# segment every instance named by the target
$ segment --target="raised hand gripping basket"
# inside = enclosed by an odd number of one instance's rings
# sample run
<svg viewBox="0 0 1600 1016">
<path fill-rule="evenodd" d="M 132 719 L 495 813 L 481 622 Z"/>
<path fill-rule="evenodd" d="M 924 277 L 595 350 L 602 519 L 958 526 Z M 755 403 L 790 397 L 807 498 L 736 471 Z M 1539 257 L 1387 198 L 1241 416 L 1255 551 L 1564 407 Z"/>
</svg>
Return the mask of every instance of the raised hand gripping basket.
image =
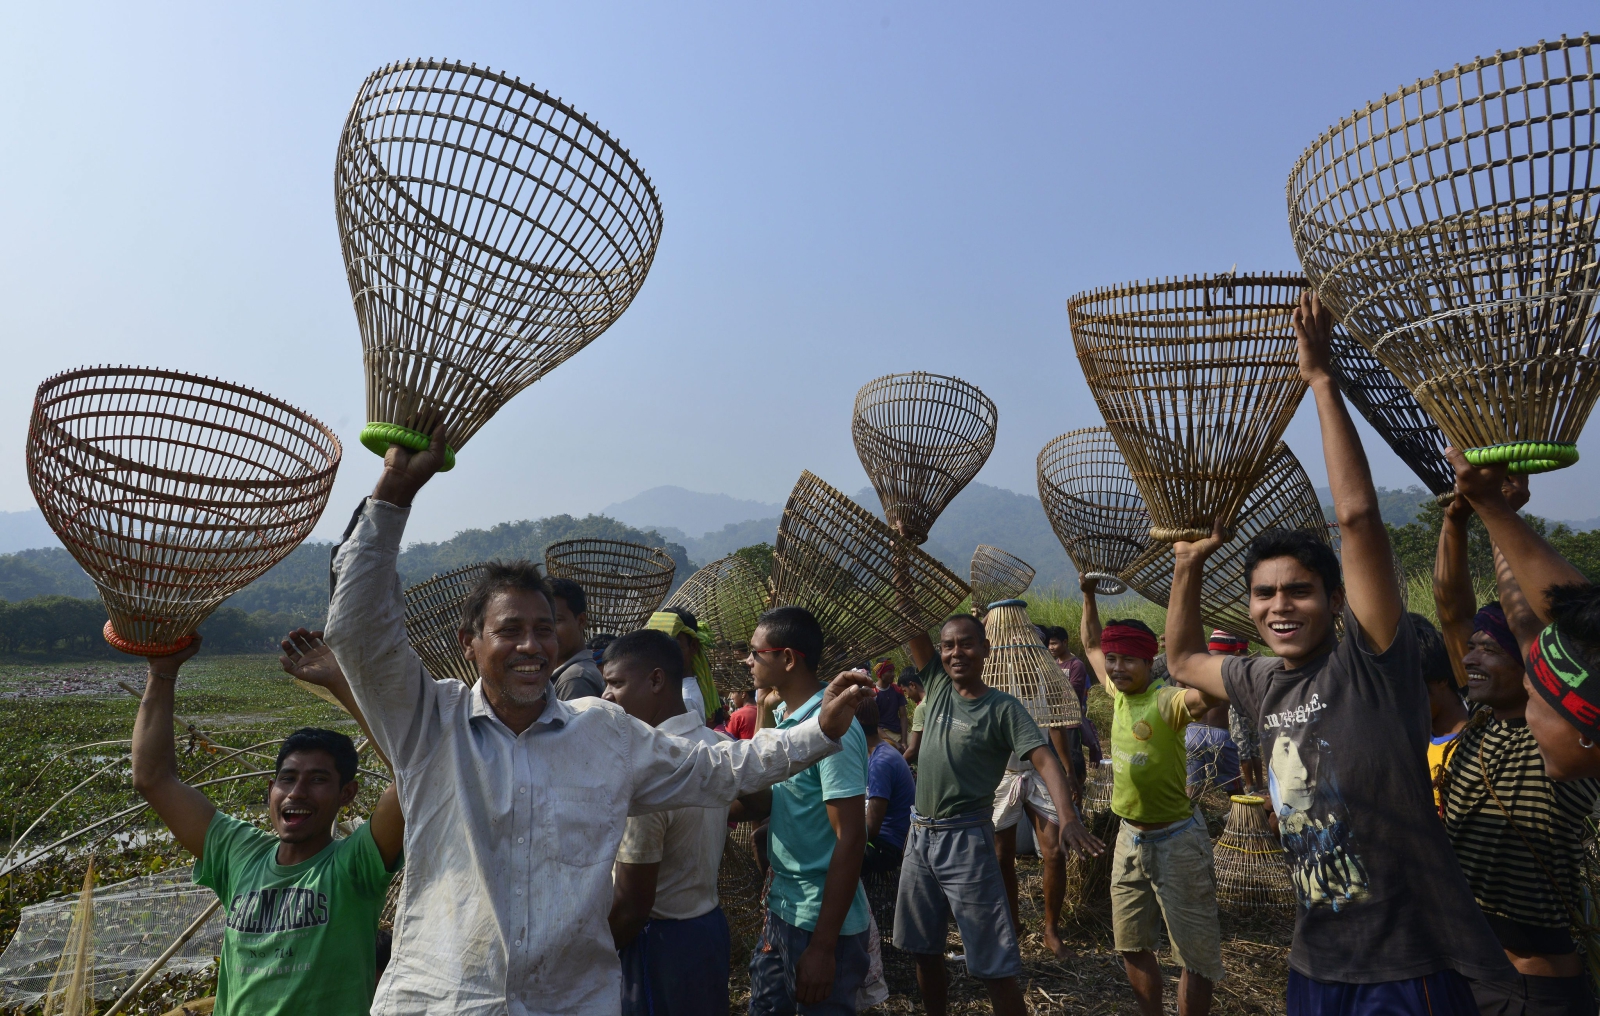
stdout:
<svg viewBox="0 0 1600 1016">
<path fill-rule="evenodd" d="M 1118 595 L 1128 588 L 1118 576 L 1150 543 L 1150 518 L 1125 459 L 1108 429 L 1096 427 L 1071 431 L 1052 440 L 1041 450 L 1037 462 L 1038 493 L 1054 532 L 1081 575 L 1098 579 L 1096 589 L 1100 595 Z"/>
<path fill-rule="evenodd" d="M 1215 851 L 1216 896 L 1219 907 L 1237 915 L 1268 912 L 1290 912 L 1296 907 L 1296 897 L 1284 853 L 1263 809 L 1264 799 L 1254 795 L 1232 795 L 1229 815 Z"/>
<path fill-rule="evenodd" d="M 1411 391 L 1452 442 L 1474 463 L 1504 462 L 1512 472 L 1540 472 L 1576 462 L 1576 441 L 1600 391 L 1600 327 L 1594 309 L 1600 281 L 1595 229 L 1600 216 L 1600 161 L 1595 157 L 1600 106 L 1594 40 L 1587 35 L 1484 57 L 1416 82 L 1359 109 L 1319 137 L 1295 164 L 1288 181 L 1289 222 L 1305 272 L 1334 313 Z"/>
<path fill-rule="evenodd" d="M 904 539 L 920 546 L 941 512 L 982 468 L 994 446 L 997 424 L 997 408 L 979 388 L 957 378 L 917 372 L 880 377 L 860 388 L 853 411 L 852 434 L 859 457 L 881 501 L 889 525 Z"/>
<path fill-rule="evenodd" d="M 818 675 L 827 680 L 845 666 L 860 664 L 888 652 L 940 623 L 969 593 L 968 587 L 939 561 L 899 537 L 889 527 L 808 470 L 801 475 L 786 504 L 774 544 L 773 604 L 803 606 L 816 616 L 825 635 L 825 647 Z"/>
<path fill-rule="evenodd" d="M 990 603 L 984 622 L 990 653 L 983 670 L 984 683 L 1017 697 L 1040 727 L 1078 727 L 1082 721 L 1076 693 L 1043 642 L 1029 616 L 1026 603 L 1018 598 Z"/>
<path fill-rule="evenodd" d="M 1202 586 L 1202 622 L 1260 644 L 1264 644 L 1249 614 L 1243 567 L 1249 541 L 1268 528 L 1307 529 L 1332 545 L 1319 500 L 1302 466 L 1287 445 L 1280 442 L 1269 459 L 1267 469 L 1238 510 L 1233 538 L 1216 551 L 1206 563 Z M 1165 607 L 1169 602 L 1174 562 L 1172 547 L 1155 543 L 1121 574 L 1125 583 L 1148 599 Z"/>
<path fill-rule="evenodd" d="M 976 546 L 970 567 L 972 604 L 975 610 L 981 612 L 992 602 L 1016 598 L 1028 590 L 1037 572 L 1023 560 L 1000 549 L 986 544 Z"/>
<path fill-rule="evenodd" d="M 691 611 L 715 641 L 706 651 L 714 680 L 724 694 L 750 685 L 750 673 L 744 663 L 759 616 L 766 609 L 769 593 L 766 581 L 757 568 L 744 558 L 734 554 L 714 561 L 694 573 L 667 601 L 666 607 L 681 606 Z"/>
<path fill-rule="evenodd" d="M 325 507 L 340 459 L 341 445 L 329 428 L 286 403 L 241 386 L 172 371 L 126 367 L 92 367 L 66 372 L 47 379 L 37 390 L 28 436 L 27 463 L 30 486 L 48 524 L 98 587 L 109 616 L 104 636 L 119 651 L 145 656 L 172 654 L 189 645 L 196 628 L 220 603 L 277 564 L 309 535 Z"/>
<path fill-rule="evenodd" d="M 671 587 L 676 564 L 664 550 L 632 543 L 594 538 L 580 538 L 553 543 L 545 549 L 546 570 L 551 577 L 573 579 L 583 588 L 587 601 L 587 629 L 590 634 L 622 634 L 642 628 L 662 603 Z"/>
<path fill-rule="evenodd" d="M 336 163 L 336 203 L 341 245 L 364 347 L 368 422 L 362 443 L 382 455 L 392 442 L 420 450 L 440 423 L 448 427 L 451 465 L 455 454 L 504 403 L 602 334 L 627 309 L 650 268 L 663 226 L 656 192 L 635 159 L 588 117 L 552 95 L 485 68 L 429 59 L 391 63 L 363 82 L 342 130 Z"/>
<path fill-rule="evenodd" d="M 1291 316 L 1307 283 L 1297 275 L 1226 275 L 1118 285 L 1076 295 L 1067 304 L 1073 337 L 1085 377 L 1151 515 L 1150 538 L 1167 542 L 1199 539 L 1209 534 L 1216 519 L 1229 520 L 1264 469 L 1268 458 L 1304 394 Z"/>
<path fill-rule="evenodd" d="M 437 679 L 454 678 L 470 686 L 477 681 L 478 675 L 475 666 L 465 658 L 458 637 L 466 599 L 487 570 L 484 563 L 476 563 L 438 575 L 405 589 L 406 612 L 405 624 L 408 640 L 430 674 Z"/>
<path fill-rule="evenodd" d="M 1333 364 L 1340 390 L 1401 460 L 1405 462 L 1437 498 L 1446 495 L 1454 490 L 1454 471 L 1443 455 L 1447 442 L 1442 431 L 1395 375 L 1343 328 L 1335 328 L 1333 336 Z"/>
</svg>

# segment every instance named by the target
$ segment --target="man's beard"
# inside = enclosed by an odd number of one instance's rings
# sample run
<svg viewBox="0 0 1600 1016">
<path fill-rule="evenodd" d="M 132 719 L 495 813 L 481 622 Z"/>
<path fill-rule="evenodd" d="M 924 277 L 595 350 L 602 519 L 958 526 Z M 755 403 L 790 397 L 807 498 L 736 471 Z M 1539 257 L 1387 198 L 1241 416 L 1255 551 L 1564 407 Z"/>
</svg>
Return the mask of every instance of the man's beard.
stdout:
<svg viewBox="0 0 1600 1016">
<path fill-rule="evenodd" d="M 536 692 L 516 685 L 509 684 L 501 684 L 500 693 L 509 704 L 525 708 L 534 706 L 547 699 L 550 685 L 547 680 Z"/>
</svg>

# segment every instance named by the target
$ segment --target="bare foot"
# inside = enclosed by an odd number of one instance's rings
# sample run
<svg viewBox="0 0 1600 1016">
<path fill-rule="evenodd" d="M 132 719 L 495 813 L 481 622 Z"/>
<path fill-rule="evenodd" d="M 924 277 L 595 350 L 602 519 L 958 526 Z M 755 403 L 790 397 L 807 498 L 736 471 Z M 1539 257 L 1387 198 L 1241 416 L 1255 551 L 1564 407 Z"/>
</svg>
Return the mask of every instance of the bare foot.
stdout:
<svg viewBox="0 0 1600 1016">
<path fill-rule="evenodd" d="M 1044 933 L 1043 938 L 1045 946 L 1059 959 L 1066 959 L 1073 958 L 1075 954 L 1062 940 L 1054 929 L 1047 928 Z"/>
</svg>

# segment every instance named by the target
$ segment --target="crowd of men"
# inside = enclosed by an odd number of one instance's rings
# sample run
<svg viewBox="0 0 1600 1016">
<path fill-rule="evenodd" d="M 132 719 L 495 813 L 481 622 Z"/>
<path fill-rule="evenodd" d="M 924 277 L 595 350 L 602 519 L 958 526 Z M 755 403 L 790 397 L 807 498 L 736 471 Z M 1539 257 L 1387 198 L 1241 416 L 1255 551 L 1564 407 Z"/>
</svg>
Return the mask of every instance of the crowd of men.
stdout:
<svg viewBox="0 0 1600 1016">
<path fill-rule="evenodd" d="M 601 646 L 585 641 L 585 591 L 526 562 L 493 563 L 465 603 L 460 639 L 478 682 L 433 681 L 407 642 L 397 559 L 411 503 L 443 461 L 443 434 L 424 452 L 394 448 L 336 552 L 327 635 L 299 630 L 284 641 L 284 669 L 335 693 L 395 775 L 368 823 L 336 840 L 333 821 L 358 792 L 356 748 L 346 735 L 307 728 L 282 742 L 268 799 L 271 833 L 224 814 L 178 777 L 171 730 L 176 675 L 193 650 L 153 660 L 134 736 L 134 783 L 197 861 L 194 880 L 217 890 L 227 912 L 216 1012 L 223 1014 L 705 1014 L 729 1010 L 729 930 L 716 890 L 729 822 L 760 823 L 754 844 L 769 875 L 764 926 L 748 967 L 751 1014 L 852 1013 L 874 997 L 876 933 L 862 877 L 895 874 L 892 945 L 914 958 L 922 1004 L 931 1015 L 948 1011 L 947 935 L 954 919 L 968 975 L 982 982 L 996 1014 L 1024 1013 L 1015 866 L 1017 831 L 1026 818 L 1041 852 L 1047 948 L 1068 956 L 1059 926 L 1068 854 L 1104 854 L 1080 816 L 1086 775 L 1109 761 L 1117 829 L 1111 860 L 1112 935 L 1140 1013 L 1163 1012 L 1162 930 L 1179 975 L 1178 1012 L 1203 1016 L 1224 973 L 1211 841 L 1196 799 L 1205 785 L 1264 793 L 1299 901 L 1289 962 L 1287 1011 L 1295 1016 L 1597 1013 L 1587 954 L 1597 943 L 1582 871 L 1600 786 L 1600 592 L 1521 519 L 1527 483 L 1449 451 L 1458 482 L 1440 537 L 1434 577 L 1439 627 L 1405 610 L 1367 461 L 1328 364 L 1331 318 L 1308 293 L 1296 315 L 1302 375 L 1314 395 L 1342 546 L 1337 556 L 1319 533 L 1273 530 L 1255 537 L 1244 555 L 1245 596 L 1264 656 L 1235 634 L 1201 628 L 1201 578 L 1224 533 L 1178 544 L 1164 639 L 1136 619 L 1101 620 L 1093 583 L 1084 583 L 1080 660 L 1060 627 L 1040 630 L 1086 716 L 1081 727 L 1042 731 L 1019 700 L 984 683 L 988 643 L 981 620 L 962 613 L 904 647 L 913 666 L 819 675 L 825 635 L 809 610 L 780 605 L 761 616 L 746 661 L 751 683 L 721 702 L 695 617 L 674 609 Z M 1467 520 L 1476 513 L 1495 545 L 1497 598 L 1479 606 L 1467 566 Z M 390 880 L 406 865 L 387 963 L 380 971 L 378 921 Z M 1112 700 L 1109 733 L 1086 719 L 1091 680 Z"/>
</svg>

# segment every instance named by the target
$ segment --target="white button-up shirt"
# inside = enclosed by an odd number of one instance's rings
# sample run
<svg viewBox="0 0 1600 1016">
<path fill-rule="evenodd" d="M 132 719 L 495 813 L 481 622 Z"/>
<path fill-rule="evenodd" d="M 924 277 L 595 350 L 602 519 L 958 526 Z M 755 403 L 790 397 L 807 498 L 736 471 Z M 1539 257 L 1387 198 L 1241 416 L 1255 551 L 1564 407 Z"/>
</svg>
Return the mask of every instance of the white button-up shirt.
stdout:
<svg viewBox="0 0 1600 1016">
<path fill-rule="evenodd" d="M 612 898 L 612 867 L 627 816 L 678 807 L 719 805 L 785 778 L 839 749 L 813 722 L 782 732 L 767 729 L 749 741 L 695 744 L 664 734 L 595 697 L 564 702 L 550 695 L 538 721 L 517 735 L 500 721 L 478 686 L 430 679 L 404 635 L 404 600 L 395 564 L 408 511 L 369 498 L 334 560 L 335 586 L 325 634 L 380 745 L 394 764 L 404 816 L 406 872 L 395 926 L 392 958 L 373 1003 L 373 1014 L 508 1016 L 543 1014 L 617 1014 L 620 1008 L 620 970 L 607 920 Z"/>
</svg>

